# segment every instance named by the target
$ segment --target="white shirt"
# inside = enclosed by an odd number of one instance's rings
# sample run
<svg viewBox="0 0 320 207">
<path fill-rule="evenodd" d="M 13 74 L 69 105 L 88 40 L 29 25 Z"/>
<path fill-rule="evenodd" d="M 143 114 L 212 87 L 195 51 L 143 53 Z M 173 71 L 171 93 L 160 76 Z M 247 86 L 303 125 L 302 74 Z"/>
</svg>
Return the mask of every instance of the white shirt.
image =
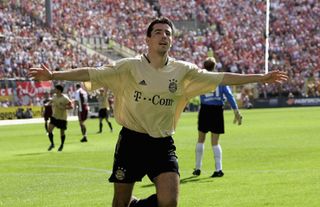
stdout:
<svg viewBox="0 0 320 207">
<path fill-rule="evenodd" d="M 86 104 L 87 106 L 88 100 L 88 96 L 86 91 L 81 88 L 80 88 L 78 89 L 77 89 L 75 97 L 75 99 L 77 102 L 78 109 L 81 113 L 83 110 L 83 108 Z"/>
</svg>

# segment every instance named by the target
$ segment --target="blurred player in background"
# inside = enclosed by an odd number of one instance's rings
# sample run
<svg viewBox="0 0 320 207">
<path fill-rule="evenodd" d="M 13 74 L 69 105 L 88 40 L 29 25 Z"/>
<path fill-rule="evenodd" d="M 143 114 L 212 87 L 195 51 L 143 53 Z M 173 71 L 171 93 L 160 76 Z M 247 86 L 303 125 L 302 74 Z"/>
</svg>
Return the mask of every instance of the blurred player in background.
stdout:
<svg viewBox="0 0 320 207">
<path fill-rule="evenodd" d="M 222 177 L 224 174 L 222 170 L 222 149 L 219 143 L 219 138 L 220 134 L 224 134 L 224 121 L 223 108 L 225 101 L 225 95 L 234 112 L 234 123 L 241 125 L 242 121 L 242 117 L 240 113 L 235 99 L 232 94 L 230 87 L 225 85 L 219 85 L 215 90 L 215 91 L 204 94 L 200 96 L 201 105 L 200 110 L 198 116 L 198 141 L 196 145 L 196 162 L 195 169 L 192 174 L 197 176 L 201 174 L 202 161 L 204 150 L 204 144 L 206 135 L 210 130 L 211 134 L 211 141 L 215 164 L 215 170 L 211 177 Z M 204 62 L 204 68 L 209 71 L 214 71 L 216 64 L 215 58 L 207 58 Z"/>
<path fill-rule="evenodd" d="M 50 145 L 47 151 L 51 151 L 55 146 L 54 144 L 54 140 L 53 129 L 56 127 L 60 129 L 61 143 L 60 148 L 59 146 L 58 151 L 62 151 L 63 149 L 66 136 L 65 135 L 65 131 L 67 128 L 67 110 L 73 108 L 72 106 L 72 102 L 67 95 L 63 94 L 63 86 L 61 85 L 56 85 L 55 88 L 55 94 L 52 99 L 52 100 L 47 103 L 51 105 L 52 105 L 53 112 L 48 129 L 48 136 L 51 144 Z"/>
<path fill-rule="evenodd" d="M 47 134 L 48 132 L 48 127 L 49 123 L 48 122 L 52 115 L 52 108 L 51 104 L 49 104 L 52 99 L 53 98 L 51 98 L 49 93 L 45 93 L 44 95 L 44 99 L 42 103 L 41 112 L 41 113 L 44 118 L 45 123 L 44 124 L 46 132 Z"/>
<path fill-rule="evenodd" d="M 76 89 L 75 102 L 78 112 L 78 118 L 81 130 L 82 136 L 83 136 L 81 140 L 79 141 L 83 142 L 87 142 L 87 130 L 85 124 L 86 119 L 87 121 L 88 113 L 88 96 L 87 92 L 83 89 L 81 88 L 81 84 L 76 84 Z"/>
<path fill-rule="evenodd" d="M 30 69 L 29 76 L 37 80 L 59 80 L 82 81 L 86 82 L 88 89 L 93 90 L 102 87 L 110 88 L 115 96 L 114 116 L 118 123 L 123 126 L 115 149 L 113 171 L 108 181 L 114 182 L 114 193 L 112 207 L 141 207 L 145 206 L 152 207 L 174 207 L 178 206 L 180 176 L 173 136 L 179 118 L 190 98 L 212 91 L 220 84 L 225 85 L 235 85 L 255 82 L 266 83 L 280 83 L 288 78 L 284 72 L 278 71 L 273 71 L 267 74 L 252 74 L 216 73 L 206 71 L 191 63 L 170 58 L 168 54 L 173 42 L 174 27 L 172 22 L 166 18 L 160 18 L 152 21 L 149 25 L 146 33 L 147 53 L 135 58 L 126 58 L 101 68 L 82 68 L 52 72 L 45 66 Z M 144 199 L 138 199 L 132 196 L 135 183 L 141 181 L 146 174 L 155 185 L 156 193 Z"/>
<path fill-rule="evenodd" d="M 109 109 L 109 104 L 107 92 L 108 91 L 103 88 L 100 88 L 99 91 L 98 99 L 99 107 L 99 129 L 98 133 L 102 133 L 103 125 L 103 119 L 105 119 L 109 127 L 111 132 L 113 131 L 112 125 L 108 118 L 109 118 L 109 113 L 108 115 Z"/>
</svg>

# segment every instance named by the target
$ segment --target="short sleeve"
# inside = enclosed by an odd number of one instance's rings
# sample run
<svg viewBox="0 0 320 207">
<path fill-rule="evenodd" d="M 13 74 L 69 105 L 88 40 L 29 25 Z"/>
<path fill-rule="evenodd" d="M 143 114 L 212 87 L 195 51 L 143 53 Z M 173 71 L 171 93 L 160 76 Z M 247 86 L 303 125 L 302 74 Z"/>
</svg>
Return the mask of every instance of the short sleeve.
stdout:
<svg viewBox="0 0 320 207">
<path fill-rule="evenodd" d="M 119 61 L 114 64 L 107 65 L 99 68 L 91 69 L 88 70 L 90 79 L 90 81 L 84 83 L 86 89 L 89 91 L 95 90 L 102 87 L 108 88 L 112 90 L 112 91 L 116 91 L 123 82 L 124 81 L 126 72 L 128 68 L 128 63 L 129 62 L 124 59 L 123 61 Z"/>
<path fill-rule="evenodd" d="M 198 68 L 196 65 L 190 64 L 189 69 L 184 79 L 183 85 L 184 89 L 184 94 L 187 98 L 191 98 L 208 92 L 214 91 L 216 88 L 221 82 L 223 78 L 223 73 L 210 72 L 206 70 Z"/>
</svg>

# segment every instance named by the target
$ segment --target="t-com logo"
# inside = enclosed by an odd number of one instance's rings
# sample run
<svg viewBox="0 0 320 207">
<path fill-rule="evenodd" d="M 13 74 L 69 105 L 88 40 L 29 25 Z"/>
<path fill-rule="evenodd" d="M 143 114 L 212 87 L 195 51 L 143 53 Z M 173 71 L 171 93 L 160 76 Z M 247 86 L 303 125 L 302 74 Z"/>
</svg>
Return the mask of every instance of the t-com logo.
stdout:
<svg viewBox="0 0 320 207">
<path fill-rule="evenodd" d="M 142 94 L 142 92 L 136 91 L 134 93 L 134 100 L 137 102 L 144 101 L 148 101 L 152 103 L 154 105 L 168 106 L 172 106 L 174 100 L 169 98 L 164 98 L 159 95 L 154 95 L 151 97 L 144 97 Z"/>
</svg>

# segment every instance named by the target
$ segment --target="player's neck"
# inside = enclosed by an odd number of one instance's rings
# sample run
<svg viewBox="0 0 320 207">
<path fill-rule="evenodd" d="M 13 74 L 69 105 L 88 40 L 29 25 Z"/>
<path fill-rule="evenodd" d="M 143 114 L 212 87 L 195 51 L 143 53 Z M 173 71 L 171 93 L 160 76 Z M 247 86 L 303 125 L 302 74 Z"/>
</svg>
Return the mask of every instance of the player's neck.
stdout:
<svg viewBox="0 0 320 207">
<path fill-rule="evenodd" d="M 144 55 L 147 60 L 154 68 L 158 69 L 163 68 L 166 64 L 167 66 L 168 60 L 168 53 L 160 54 L 151 53 L 149 52 L 148 54 Z"/>
</svg>

